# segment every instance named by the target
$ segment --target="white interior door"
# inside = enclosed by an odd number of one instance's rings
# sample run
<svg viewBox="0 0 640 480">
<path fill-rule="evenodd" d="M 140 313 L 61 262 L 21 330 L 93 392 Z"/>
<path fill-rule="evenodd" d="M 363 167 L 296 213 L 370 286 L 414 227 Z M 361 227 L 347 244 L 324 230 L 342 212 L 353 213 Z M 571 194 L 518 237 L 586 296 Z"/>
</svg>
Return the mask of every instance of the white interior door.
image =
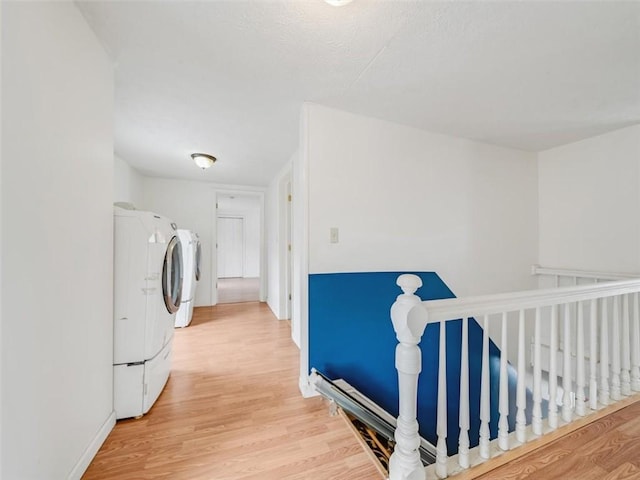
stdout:
<svg viewBox="0 0 640 480">
<path fill-rule="evenodd" d="M 228 278 L 243 277 L 244 237 L 244 222 L 243 218 L 235 217 L 218 217 L 218 242 L 217 258 L 218 260 L 218 278 Z"/>
</svg>

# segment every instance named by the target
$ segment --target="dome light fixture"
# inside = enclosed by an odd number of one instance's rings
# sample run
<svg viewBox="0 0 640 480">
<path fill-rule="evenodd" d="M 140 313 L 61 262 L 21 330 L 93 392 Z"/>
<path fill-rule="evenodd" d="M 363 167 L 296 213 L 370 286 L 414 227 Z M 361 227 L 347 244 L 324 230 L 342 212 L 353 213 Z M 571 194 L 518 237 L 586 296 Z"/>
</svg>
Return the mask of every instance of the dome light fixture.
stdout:
<svg viewBox="0 0 640 480">
<path fill-rule="evenodd" d="M 202 153 L 192 153 L 191 156 L 197 166 L 204 170 L 205 169 L 210 167 L 217 161 L 216 157 L 208 154 Z"/>
<path fill-rule="evenodd" d="M 338 6 L 343 6 L 349 3 L 351 3 L 352 0 L 325 0 L 325 2 L 333 6 L 340 7 Z"/>
</svg>

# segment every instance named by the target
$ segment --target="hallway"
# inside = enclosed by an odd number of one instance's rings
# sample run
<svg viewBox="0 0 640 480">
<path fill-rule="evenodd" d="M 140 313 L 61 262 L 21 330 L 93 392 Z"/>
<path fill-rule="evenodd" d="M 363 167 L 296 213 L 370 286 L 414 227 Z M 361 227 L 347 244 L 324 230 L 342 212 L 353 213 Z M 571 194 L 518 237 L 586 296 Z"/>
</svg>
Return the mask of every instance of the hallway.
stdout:
<svg viewBox="0 0 640 480">
<path fill-rule="evenodd" d="M 119 421 L 83 477 L 87 480 L 131 480 L 154 479 L 189 480 L 277 480 L 330 479 L 369 480 L 381 478 L 369 458 L 340 417 L 330 417 L 326 403 L 321 398 L 303 399 L 298 390 L 298 351 L 291 340 L 288 322 L 276 321 L 266 304 L 255 302 L 196 308 L 191 326 L 175 330 L 173 370 L 165 390 L 149 413 L 142 418 Z"/>
<path fill-rule="evenodd" d="M 259 300 L 260 278 L 239 278 L 220 278 L 217 280 L 218 288 L 218 304 L 238 303 L 249 302 L 256 302 Z"/>
</svg>

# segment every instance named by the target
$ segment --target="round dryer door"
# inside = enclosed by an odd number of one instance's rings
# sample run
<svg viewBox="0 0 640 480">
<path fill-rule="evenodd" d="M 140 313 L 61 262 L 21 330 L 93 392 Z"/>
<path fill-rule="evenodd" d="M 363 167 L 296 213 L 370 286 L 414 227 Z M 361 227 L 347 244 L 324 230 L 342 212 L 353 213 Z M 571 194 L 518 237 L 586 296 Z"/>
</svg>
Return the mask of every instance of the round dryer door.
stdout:
<svg viewBox="0 0 640 480">
<path fill-rule="evenodd" d="M 199 240 L 197 240 L 195 258 L 195 277 L 196 281 L 199 281 L 200 279 L 201 274 L 200 270 L 201 256 L 201 244 Z"/>
<path fill-rule="evenodd" d="M 174 313 L 178 311 L 181 301 L 183 274 L 183 265 L 180 241 L 176 235 L 169 242 L 164 260 L 163 269 L 162 282 L 163 294 L 165 305 L 169 313 Z"/>
</svg>

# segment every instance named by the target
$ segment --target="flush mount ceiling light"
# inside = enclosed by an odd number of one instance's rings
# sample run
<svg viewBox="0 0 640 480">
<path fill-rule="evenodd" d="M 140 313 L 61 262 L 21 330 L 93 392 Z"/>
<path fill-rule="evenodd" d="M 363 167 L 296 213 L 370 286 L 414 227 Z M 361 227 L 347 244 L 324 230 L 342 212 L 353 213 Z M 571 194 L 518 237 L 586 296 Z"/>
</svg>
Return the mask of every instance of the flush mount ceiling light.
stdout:
<svg viewBox="0 0 640 480">
<path fill-rule="evenodd" d="M 207 154 L 201 153 L 192 153 L 191 156 L 197 166 L 204 170 L 205 169 L 210 167 L 217 161 L 216 157 Z"/>
<path fill-rule="evenodd" d="M 353 0 L 325 0 L 325 2 L 333 6 L 337 6 L 337 7 L 346 5 L 347 4 L 351 2 Z"/>
</svg>

